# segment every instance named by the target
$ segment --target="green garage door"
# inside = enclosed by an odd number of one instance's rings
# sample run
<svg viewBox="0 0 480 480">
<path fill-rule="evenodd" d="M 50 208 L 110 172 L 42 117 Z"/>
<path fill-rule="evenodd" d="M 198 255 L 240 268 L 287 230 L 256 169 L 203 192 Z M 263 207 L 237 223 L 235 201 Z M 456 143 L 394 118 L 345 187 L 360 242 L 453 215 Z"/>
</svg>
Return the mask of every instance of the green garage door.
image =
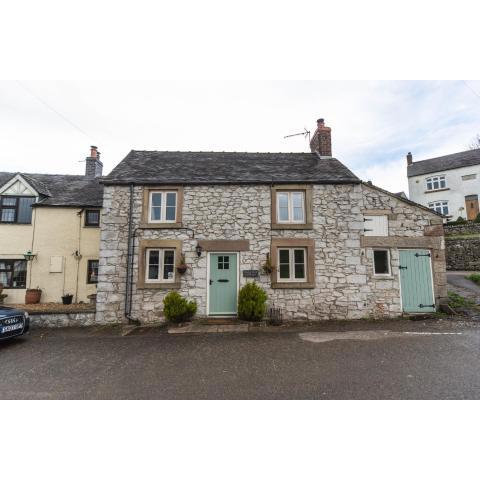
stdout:
<svg viewBox="0 0 480 480">
<path fill-rule="evenodd" d="M 400 273 L 402 300 L 403 311 L 410 313 L 425 313 L 435 311 L 435 305 L 432 282 L 431 255 L 428 250 L 400 250 Z"/>
</svg>

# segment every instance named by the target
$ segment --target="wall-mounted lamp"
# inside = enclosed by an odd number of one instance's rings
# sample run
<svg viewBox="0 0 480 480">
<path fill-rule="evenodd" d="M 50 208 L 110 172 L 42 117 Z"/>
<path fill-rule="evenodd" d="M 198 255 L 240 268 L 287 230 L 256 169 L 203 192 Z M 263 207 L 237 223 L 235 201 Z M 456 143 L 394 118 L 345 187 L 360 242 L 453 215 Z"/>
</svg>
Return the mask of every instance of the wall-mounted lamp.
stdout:
<svg viewBox="0 0 480 480">
<path fill-rule="evenodd" d="M 195 248 L 198 257 L 200 257 L 203 250 L 200 244 L 197 244 L 196 249 Z"/>
<path fill-rule="evenodd" d="M 29 250 L 24 254 L 23 255 L 26 261 L 32 261 L 36 256 L 36 254 L 34 254 Z"/>
</svg>

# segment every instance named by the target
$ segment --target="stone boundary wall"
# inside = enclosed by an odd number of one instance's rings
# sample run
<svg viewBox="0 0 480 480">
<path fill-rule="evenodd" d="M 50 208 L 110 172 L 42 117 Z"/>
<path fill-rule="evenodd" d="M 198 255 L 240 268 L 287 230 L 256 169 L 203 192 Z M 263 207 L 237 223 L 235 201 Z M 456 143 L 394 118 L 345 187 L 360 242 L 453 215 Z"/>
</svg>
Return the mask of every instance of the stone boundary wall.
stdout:
<svg viewBox="0 0 480 480">
<path fill-rule="evenodd" d="M 444 225 L 446 249 L 447 270 L 451 270 L 480 271 L 480 223 L 469 222 L 461 225 Z"/>
<path fill-rule="evenodd" d="M 480 271 L 480 238 L 453 238 L 445 237 L 446 249 L 447 270 L 455 270 Z"/>
<path fill-rule="evenodd" d="M 453 225 L 445 224 L 444 227 L 445 236 L 455 235 L 459 235 L 480 234 L 480 223 L 469 222 L 465 224 L 459 225 Z"/>
<path fill-rule="evenodd" d="M 30 324 L 31 328 L 41 328 L 80 327 L 95 325 L 95 312 L 81 312 L 77 313 L 30 313 Z"/>
</svg>

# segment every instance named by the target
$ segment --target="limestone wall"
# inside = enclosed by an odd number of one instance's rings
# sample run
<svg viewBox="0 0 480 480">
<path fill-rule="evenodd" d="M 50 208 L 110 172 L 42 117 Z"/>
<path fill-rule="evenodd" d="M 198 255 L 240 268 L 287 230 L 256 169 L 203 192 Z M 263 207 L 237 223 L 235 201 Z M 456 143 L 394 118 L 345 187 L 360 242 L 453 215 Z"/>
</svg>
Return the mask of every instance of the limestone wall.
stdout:
<svg viewBox="0 0 480 480">
<path fill-rule="evenodd" d="M 267 292 L 270 304 L 281 308 L 285 319 L 313 320 L 332 319 L 351 319 L 375 316 L 398 316 L 401 312 L 398 266 L 398 250 L 392 249 L 392 277 L 382 280 L 373 277 L 372 249 L 361 247 L 361 239 L 365 226 L 362 216 L 367 209 L 390 209 L 390 236 L 419 237 L 424 235 L 425 229 L 436 216 L 364 185 L 315 185 L 313 189 L 313 230 L 271 230 L 271 194 L 269 185 L 255 186 L 184 186 L 183 224 L 184 229 L 140 229 L 143 192 L 142 186 L 135 187 L 133 225 L 135 232 L 135 249 L 133 279 L 132 316 L 144 323 L 162 321 L 163 299 L 169 290 L 159 289 L 137 288 L 139 240 L 144 239 L 178 239 L 183 241 L 183 251 L 189 268 L 181 280 L 180 294 L 198 301 L 198 315 L 206 315 L 207 267 L 207 256 L 204 252 L 199 258 L 194 250 L 198 240 L 248 239 L 250 250 L 239 252 L 240 270 L 260 270 L 269 252 L 272 238 L 307 238 L 315 240 L 315 289 L 272 289 L 270 276 L 261 275 L 258 281 Z M 129 195 L 127 186 L 106 186 L 104 190 L 104 211 L 101 237 L 99 279 L 97 301 L 97 323 L 114 323 L 125 320 L 124 313 L 126 278 Z M 248 280 L 240 276 L 240 287 Z"/>
<path fill-rule="evenodd" d="M 30 313 L 30 324 L 31 328 L 41 328 L 46 327 L 50 328 L 71 327 L 81 327 L 95 325 L 95 312 L 78 312 L 76 313 Z"/>
</svg>

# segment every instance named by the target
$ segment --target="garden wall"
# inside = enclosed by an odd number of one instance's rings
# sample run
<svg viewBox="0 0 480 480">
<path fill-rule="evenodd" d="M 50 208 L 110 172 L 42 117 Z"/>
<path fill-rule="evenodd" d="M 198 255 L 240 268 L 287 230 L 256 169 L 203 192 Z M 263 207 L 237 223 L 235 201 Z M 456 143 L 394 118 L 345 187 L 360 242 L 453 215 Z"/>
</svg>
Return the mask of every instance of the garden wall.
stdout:
<svg viewBox="0 0 480 480">
<path fill-rule="evenodd" d="M 32 328 L 36 328 L 51 327 L 55 328 L 62 327 L 81 327 L 95 325 L 95 312 L 83 312 L 75 313 L 30 313 L 30 324 Z"/>
<path fill-rule="evenodd" d="M 455 270 L 480 271 L 480 223 L 469 222 L 461 225 L 444 225 L 446 249 L 447 270 Z"/>
</svg>

